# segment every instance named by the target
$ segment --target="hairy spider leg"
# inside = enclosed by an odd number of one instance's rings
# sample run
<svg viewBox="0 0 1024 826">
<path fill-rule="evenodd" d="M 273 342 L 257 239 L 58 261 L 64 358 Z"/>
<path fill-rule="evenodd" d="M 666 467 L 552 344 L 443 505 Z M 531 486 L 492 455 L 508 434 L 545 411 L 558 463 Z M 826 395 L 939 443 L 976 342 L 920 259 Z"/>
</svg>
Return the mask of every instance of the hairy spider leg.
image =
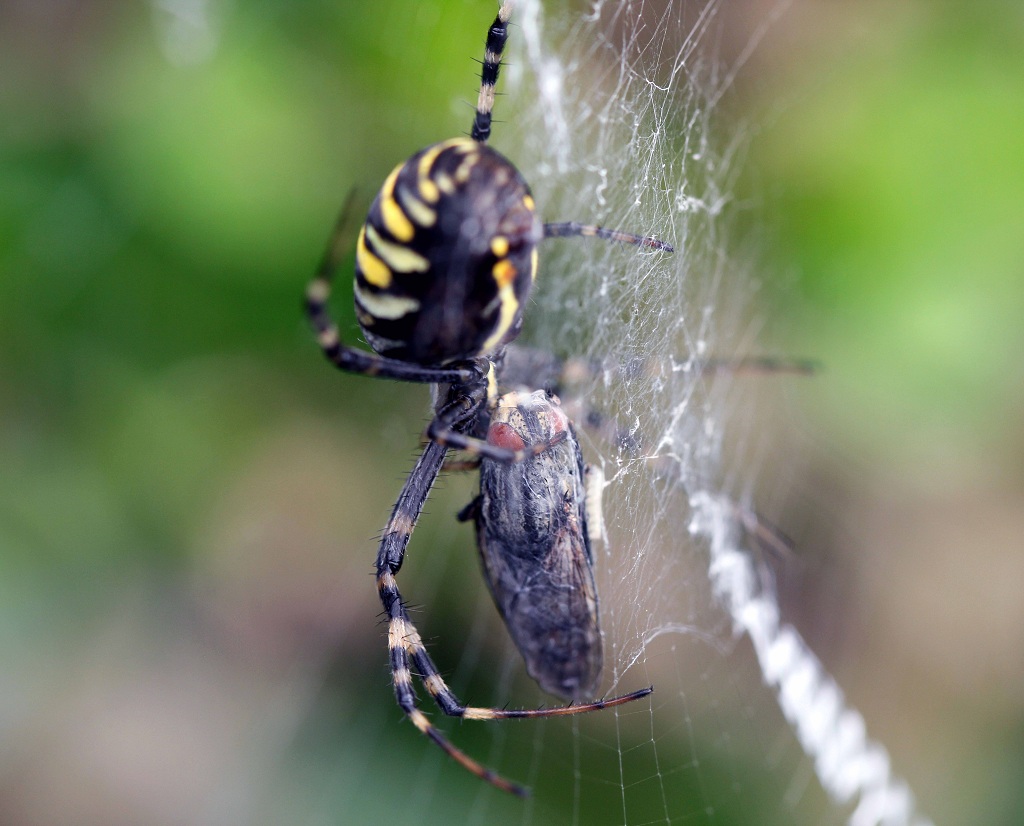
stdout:
<svg viewBox="0 0 1024 826">
<path fill-rule="evenodd" d="M 535 443 L 518 450 L 513 450 L 494 445 L 485 440 L 467 435 L 455 429 L 449 422 L 459 416 L 467 416 L 475 400 L 467 396 L 460 396 L 439 409 L 427 430 L 426 435 L 429 440 L 450 448 L 464 451 L 473 457 L 484 457 L 505 463 L 518 463 L 538 455 L 565 440 L 567 435 L 564 431 L 556 433 L 548 440 Z M 488 409 L 493 410 L 496 400 L 490 399 L 488 403 Z M 481 403 L 476 401 L 477 410 Z"/>
<path fill-rule="evenodd" d="M 495 98 L 495 88 L 499 75 L 502 55 L 508 38 L 508 22 L 511 16 L 512 4 L 511 0 L 505 0 L 500 7 L 495 19 L 488 32 L 481 72 L 481 83 L 471 137 L 480 143 L 487 143 L 491 130 L 492 112 Z"/>
<path fill-rule="evenodd" d="M 307 287 L 305 297 L 305 313 L 316 333 L 319 346 L 329 361 L 341 370 L 352 373 L 418 383 L 450 383 L 471 384 L 480 379 L 480 370 L 468 366 L 442 367 L 429 367 L 388 358 L 343 343 L 337 326 L 330 314 L 328 307 L 334 276 L 343 257 L 348 253 L 351 241 L 353 196 L 350 194 L 341 210 L 314 278 Z"/>
<path fill-rule="evenodd" d="M 669 252 L 674 252 L 673 246 L 652 236 L 647 236 L 576 222 L 554 222 L 543 224 L 544 238 L 591 237 Z"/>
</svg>

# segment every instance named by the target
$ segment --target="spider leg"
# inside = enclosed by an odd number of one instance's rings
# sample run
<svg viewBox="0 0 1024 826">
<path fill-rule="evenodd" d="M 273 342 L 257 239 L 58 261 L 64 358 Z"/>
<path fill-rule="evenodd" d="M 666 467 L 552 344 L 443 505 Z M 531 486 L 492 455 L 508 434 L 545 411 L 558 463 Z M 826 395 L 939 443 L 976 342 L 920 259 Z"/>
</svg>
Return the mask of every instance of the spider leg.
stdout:
<svg viewBox="0 0 1024 826">
<path fill-rule="evenodd" d="M 741 375 L 767 376 L 780 374 L 802 376 L 814 376 L 822 370 L 821 362 L 811 359 L 769 356 L 701 357 L 692 356 L 678 362 L 669 357 L 647 358 L 639 356 L 622 362 L 609 359 L 576 357 L 562 358 L 542 349 L 514 343 L 505 350 L 502 377 L 504 384 L 541 386 L 561 395 L 581 384 L 594 381 L 603 374 L 611 373 L 628 378 L 647 375 L 656 376 L 683 371 L 698 376 Z"/>
<path fill-rule="evenodd" d="M 653 687 L 648 687 L 616 697 L 562 706 L 534 709 L 502 709 L 462 705 L 454 694 L 447 686 L 425 648 L 415 628 L 409 623 L 405 643 L 424 685 L 445 715 L 471 720 L 489 720 L 535 718 L 566 716 L 597 711 L 643 698 L 653 693 Z"/>
<path fill-rule="evenodd" d="M 588 431 L 597 432 L 604 441 L 617 445 L 635 458 L 640 454 L 642 447 L 639 437 L 617 421 L 583 400 L 587 386 L 600 380 L 601 375 L 616 375 L 625 379 L 666 376 L 682 371 L 697 377 L 727 375 L 758 376 L 781 375 L 812 376 L 821 370 L 821 365 L 813 360 L 799 358 L 767 356 L 691 357 L 682 362 L 676 362 L 670 358 L 634 358 L 624 362 L 576 357 L 562 358 L 544 350 L 516 343 L 507 348 L 502 367 L 502 381 L 511 386 L 541 386 L 562 397 L 563 403 L 572 420 L 583 425 Z"/>
<path fill-rule="evenodd" d="M 446 426 L 436 417 L 428 428 L 427 435 L 431 441 L 468 453 L 472 457 L 484 457 L 498 461 L 510 463 L 521 462 L 540 454 L 565 440 L 567 436 L 565 431 L 558 432 L 548 440 L 535 443 L 518 450 L 513 450 L 493 445 L 485 440 L 466 435 Z M 455 469 L 470 469 L 469 465 L 464 468 L 454 465 Z M 468 460 L 470 464 L 474 460 Z"/>
<path fill-rule="evenodd" d="M 486 143 L 490 135 L 492 114 L 495 96 L 495 89 L 500 69 L 502 56 L 508 37 L 508 22 L 511 16 L 512 6 L 511 0 L 505 0 L 500 7 L 495 19 L 489 30 L 485 48 L 485 54 L 481 72 L 481 83 L 471 137 L 481 143 Z"/>
<path fill-rule="evenodd" d="M 524 446 L 517 450 L 496 446 L 482 439 L 468 435 L 458 423 L 469 421 L 484 404 L 494 405 L 494 390 L 485 378 L 473 385 L 460 388 L 466 392 L 458 393 L 439 407 L 425 434 L 429 440 L 449 448 L 465 451 L 472 457 L 485 457 L 498 461 L 511 463 L 524 461 L 545 451 L 566 439 L 565 431 L 556 433 L 551 439 Z"/>
<path fill-rule="evenodd" d="M 589 360 L 576 357 L 564 359 L 540 349 L 514 344 L 504 352 L 503 376 L 507 382 L 525 384 L 533 376 L 552 392 L 562 395 L 567 387 L 577 391 L 603 372 L 613 371 L 628 378 L 646 374 L 655 375 L 681 368 L 665 359 L 636 359 L 617 365 L 597 359 Z M 685 366 L 696 376 L 735 375 L 777 375 L 814 376 L 821 368 L 820 363 L 809 359 L 767 356 L 690 358 Z M 784 531 L 751 506 L 729 498 L 724 498 L 737 522 L 760 551 L 777 562 L 790 563 L 795 559 L 794 542 Z M 572 419 L 595 432 L 606 442 L 616 445 L 634 459 L 640 458 L 643 445 L 640 437 L 624 427 L 613 417 L 606 415 L 581 399 L 579 392 L 569 392 L 570 401 L 562 404 Z M 670 479 L 679 477 L 680 467 L 664 458 L 648 457 L 660 477 Z M 588 489 L 588 509 L 592 514 L 600 505 L 600 488 L 592 492 Z M 460 520 L 473 518 L 473 502 L 459 514 Z M 770 568 L 765 563 L 761 567 L 763 577 L 770 577 Z M 453 470 L 462 469 L 455 463 L 450 463 Z"/>
<path fill-rule="evenodd" d="M 502 790 L 520 796 L 528 794 L 525 788 L 509 781 L 471 758 L 448 741 L 417 706 L 409 660 L 410 639 L 421 648 L 422 643 L 407 613 L 397 586 L 396 575 L 403 562 L 405 550 L 428 493 L 441 468 L 447 448 L 432 441 L 426 446 L 404 486 L 383 534 L 376 563 L 378 592 L 388 620 L 388 638 L 393 687 L 398 705 L 416 727 L 469 772 Z"/>
<path fill-rule="evenodd" d="M 585 237 L 596 237 L 606 240 L 651 248 L 668 252 L 674 252 L 674 248 L 669 244 L 651 236 L 645 236 L 627 232 L 573 222 L 544 223 L 544 238 Z"/>
<path fill-rule="evenodd" d="M 525 787 L 504 778 L 493 770 L 486 767 L 452 744 L 441 731 L 434 727 L 422 710 L 417 705 L 412 683 L 412 674 L 409 664 L 409 639 L 415 639 L 420 646 L 418 633 L 410 621 L 404 608 L 393 576 L 386 573 L 377 580 L 383 601 L 387 593 L 393 607 L 389 614 L 389 650 L 393 681 L 397 702 L 413 724 L 461 766 L 474 775 L 503 791 L 522 797 L 528 796 L 529 792 Z"/>
<path fill-rule="evenodd" d="M 328 309 L 334 274 L 350 246 L 353 198 L 350 194 L 342 208 L 315 276 L 307 287 L 304 305 L 305 314 L 316 333 L 318 343 L 326 358 L 339 369 L 346 372 L 412 382 L 429 383 L 467 383 L 473 380 L 472 370 L 454 367 L 448 368 L 428 367 L 387 358 L 344 344 L 341 340 L 340 332 Z"/>
</svg>

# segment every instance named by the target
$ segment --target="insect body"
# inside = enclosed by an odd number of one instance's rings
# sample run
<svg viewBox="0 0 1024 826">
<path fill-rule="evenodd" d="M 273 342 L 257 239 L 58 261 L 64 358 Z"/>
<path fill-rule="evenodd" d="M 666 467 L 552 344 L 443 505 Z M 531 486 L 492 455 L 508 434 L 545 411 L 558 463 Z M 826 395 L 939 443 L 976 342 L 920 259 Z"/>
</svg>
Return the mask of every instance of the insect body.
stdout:
<svg viewBox="0 0 1024 826">
<path fill-rule="evenodd" d="M 487 440 L 493 445 L 517 451 L 532 443 L 548 443 L 550 448 L 529 460 L 513 464 L 484 459 L 480 467 L 480 495 L 459 517 L 474 519 L 481 558 L 488 586 L 512 637 L 525 660 L 529 673 L 546 692 L 574 701 L 588 695 L 597 687 L 602 665 L 602 650 L 592 553 L 587 522 L 585 467 L 573 427 L 555 396 L 540 390 L 530 393 L 508 393 L 500 399 L 491 417 Z"/>
</svg>

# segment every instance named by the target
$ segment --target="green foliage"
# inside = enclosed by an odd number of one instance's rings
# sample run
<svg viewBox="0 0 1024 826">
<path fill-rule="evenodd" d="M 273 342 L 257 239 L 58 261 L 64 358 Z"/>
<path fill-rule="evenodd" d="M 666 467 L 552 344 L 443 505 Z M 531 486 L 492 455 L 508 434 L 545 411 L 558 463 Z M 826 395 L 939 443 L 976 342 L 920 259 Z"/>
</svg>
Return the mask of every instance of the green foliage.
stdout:
<svg viewBox="0 0 1024 826">
<path fill-rule="evenodd" d="M 1024 380 L 1019 355 L 1024 349 L 1023 237 L 1019 230 L 1024 198 L 1024 116 L 1019 39 L 1024 27 L 1019 17 L 984 7 L 912 7 L 883 20 L 891 27 L 852 37 L 837 48 L 824 76 L 798 65 L 800 88 L 790 97 L 797 102 L 778 119 L 758 147 L 757 160 L 779 192 L 780 243 L 775 249 L 780 268 L 796 265 L 805 306 L 794 326 L 802 331 L 793 346 L 802 353 L 807 346 L 830 367 L 830 412 L 857 449 L 918 459 L 936 440 L 965 439 L 954 451 L 997 450 L 1007 437 L 1019 439 L 1016 412 L 1024 401 Z"/>
</svg>

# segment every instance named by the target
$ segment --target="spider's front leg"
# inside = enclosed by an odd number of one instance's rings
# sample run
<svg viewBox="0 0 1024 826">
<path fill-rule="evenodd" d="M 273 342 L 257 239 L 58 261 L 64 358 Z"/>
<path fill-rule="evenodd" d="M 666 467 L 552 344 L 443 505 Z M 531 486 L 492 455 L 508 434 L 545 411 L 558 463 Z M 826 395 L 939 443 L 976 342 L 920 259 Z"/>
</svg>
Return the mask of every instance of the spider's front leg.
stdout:
<svg viewBox="0 0 1024 826">
<path fill-rule="evenodd" d="M 448 448 L 438 441 L 429 441 L 403 486 L 382 536 L 376 562 L 377 589 L 388 621 L 388 643 L 391 674 L 397 703 L 414 725 L 468 771 L 504 791 L 520 796 L 526 796 L 525 788 L 505 779 L 471 758 L 447 740 L 418 707 L 412 680 L 410 657 L 419 661 L 426 653 L 421 639 L 404 606 L 396 578 L 404 560 L 405 551 L 428 495 L 442 467 Z M 479 384 L 475 387 L 457 386 L 452 389 L 447 403 L 439 408 L 438 416 L 453 433 L 470 427 L 487 394 L 485 378 L 482 392 Z M 451 694 L 427 656 L 428 669 L 418 663 L 420 675 L 432 696 L 446 698 Z M 442 706 L 449 715 L 452 710 Z"/>
<path fill-rule="evenodd" d="M 520 796 L 528 794 L 525 788 L 509 781 L 474 760 L 455 746 L 435 727 L 418 707 L 412 681 L 410 657 L 416 661 L 419 675 L 427 689 L 448 715 L 463 716 L 465 711 L 450 692 L 426 652 L 421 639 L 404 606 L 396 578 L 404 560 L 404 554 L 429 492 L 443 465 L 448 448 L 439 441 L 430 441 L 425 447 L 402 489 L 382 536 L 376 563 L 377 588 L 388 622 L 389 660 L 397 703 L 415 726 L 468 771 L 504 791 Z M 471 426 L 486 395 L 486 380 L 482 392 L 478 388 L 452 387 L 447 403 L 439 408 L 438 417 L 453 434 Z"/>
<path fill-rule="evenodd" d="M 426 446 L 404 486 L 382 537 L 376 565 L 376 577 L 378 592 L 388 620 L 388 639 L 390 666 L 397 703 L 414 725 L 468 771 L 504 791 L 525 797 L 526 789 L 505 779 L 471 758 L 448 741 L 418 707 L 412 681 L 410 653 L 424 650 L 422 642 L 404 606 L 395 576 L 402 564 L 406 547 L 430 489 L 442 466 L 448 448 L 431 441 Z M 438 675 L 435 681 L 426 676 L 424 680 L 430 694 L 449 693 Z"/>
</svg>

